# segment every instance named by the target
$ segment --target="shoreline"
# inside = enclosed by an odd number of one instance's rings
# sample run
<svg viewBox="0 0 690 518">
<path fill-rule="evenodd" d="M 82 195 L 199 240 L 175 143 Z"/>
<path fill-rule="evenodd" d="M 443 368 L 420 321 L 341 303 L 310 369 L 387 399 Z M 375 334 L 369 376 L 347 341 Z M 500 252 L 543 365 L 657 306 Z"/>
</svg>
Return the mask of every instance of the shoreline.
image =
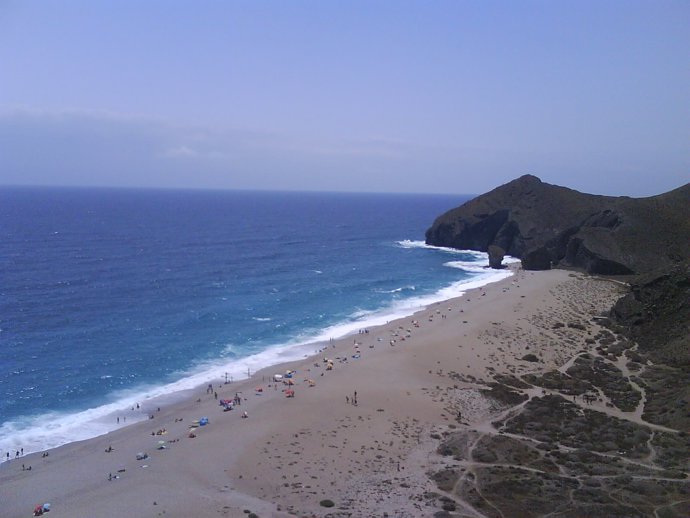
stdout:
<svg viewBox="0 0 690 518">
<path fill-rule="evenodd" d="M 516 267 L 513 275 L 380 326 L 336 340 L 317 355 L 263 368 L 246 380 L 212 385 L 220 400 L 241 393 L 241 406 L 223 413 L 213 395 L 202 388 L 191 391 L 188 398 L 157 410 L 152 418 L 94 438 L 65 445 L 50 451 L 48 458 L 36 453 L 0 465 L 0 491 L 9 503 L 7 517 L 23 516 L 38 503 L 52 502 L 51 517 L 97 514 L 101 516 L 157 516 L 164 510 L 167 516 L 241 516 L 241 509 L 250 509 L 259 516 L 286 516 L 299 510 L 319 516 L 328 511 L 318 504 L 323 498 L 341 502 L 358 494 L 364 509 L 381 509 L 380 494 L 364 498 L 372 481 L 382 477 L 404 478 L 409 489 L 434 491 L 426 474 L 430 460 L 429 434 L 440 427 L 469 426 L 480 429 L 500 408 L 483 396 L 478 388 L 490 381 L 494 373 L 515 374 L 534 372 L 562 365 L 572 351 L 568 343 L 555 345 L 539 338 L 539 328 L 529 319 L 541 318 L 542 306 L 563 304 L 558 291 L 567 283 L 600 282 L 566 270 L 528 273 Z M 285 398 L 284 385 L 273 384 L 271 377 L 288 369 L 295 371 L 295 398 Z M 414 509 L 408 490 L 399 490 L 385 506 Z M 193 439 L 188 436 L 190 422 L 207 416 L 211 424 L 197 428 Z M 540 364 L 519 359 L 530 352 L 539 354 Z M 606 307 L 610 293 L 596 301 L 599 309 Z M 327 372 L 323 356 L 333 359 L 334 369 Z M 148 460 L 136 461 L 138 451 L 148 452 Z M 33 466 L 32 472 L 18 470 L 19 463 Z M 523 337 L 519 342 L 509 339 L 513 335 Z M 157 450 L 159 440 L 167 448 Z M 357 405 L 351 404 L 356 391 Z M 250 418 L 240 418 L 245 410 Z"/>
<path fill-rule="evenodd" d="M 62 432 L 68 439 L 44 438 L 30 439 L 13 443 L 7 451 L 14 452 L 23 449 L 25 454 L 40 453 L 73 443 L 88 440 L 108 434 L 133 424 L 146 421 L 153 411 L 161 406 L 168 406 L 184 400 L 188 394 L 206 386 L 210 383 L 216 384 L 231 385 L 247 381 L 245 368 L 250 370 L 253 374 L 289 363 L 297 362 L 318 354 L 322 348 L 327 346 L 331 329 L 345 329 L 344 333 L 336 334 L 331 340 L 341 340 L 356 333 L 355 329 L 366 327 L 373 328 L 386 325 L 390 322 L 407 318 L 435 304 L 442 304 L 446 301 L 461 297 L 467 292 L 504 279 L 500 275 L 507 271 L 512 272 L 508 278 L 513 276 L 519 262 L 506 256 L 506 269 L 493 271 L 481 263 L 477 263 L 477 270 L 484 268 L 485 274 L 473 271 L 478 277 L 455 282 L 429 295 L 402 300 L 403 309 L 389 306 L 372 312 L 368 315 L 369 321 L 339 322 L 323 329 L 315 336 L 307 340 L 275 345 L 261 352 L 221 365 L 216 362 L 202 364 L 185 373 L 180 379 L 160 385 L 147 385 L 122 391 L 122 396 L 102 405 L 70 413 L 48 412 L 41 416 L 29 417 L 32 426 L 12 431 L 13 435 L 45 433 L 41 421 L 49 420 L 53 422 L 53 431 L 64 424 L 74 429 Z M 460 292 L 447 299 L 439 299 L 442 293 L 450 291 L 456 292 Z M 13 425 L 18 421 L 9 421 L 1 426 Z M 81 427 L 91 427 L 92 431 L 84 432 Z M 4 450 L 0 465 L 6 461 Z M 10 460 L 15 458 L 11 452 Z M 228 376 L 231 381 L 226 383 Z M 89 416 L 95 413 L 96 417 Z"/>
</svg>

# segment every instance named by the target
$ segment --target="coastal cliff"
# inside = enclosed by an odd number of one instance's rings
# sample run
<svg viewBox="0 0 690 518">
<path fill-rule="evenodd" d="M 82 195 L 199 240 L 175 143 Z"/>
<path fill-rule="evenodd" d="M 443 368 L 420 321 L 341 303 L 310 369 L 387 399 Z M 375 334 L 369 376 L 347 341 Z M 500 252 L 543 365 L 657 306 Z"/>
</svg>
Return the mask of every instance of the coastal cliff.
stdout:
<svg viewBox="0 0 690 518">
<path fill-rule="evenodd" d="M 427 245 L 486 251 L 493 245 L 502 248 L 509 255 L 520 258 L 526 270 L 544 270 L 556 265 L 580 268 L 592 274 L 615 275 L 639 274 L 670 266 L 690 257 L 690 183 L 662 195 L 643 198 L 615 197 L 587 194 L 564 187 L 548 184 L 531 175 L 525 175 L 476 198 L 438 217 L 426 233 Z"/>
</svg>

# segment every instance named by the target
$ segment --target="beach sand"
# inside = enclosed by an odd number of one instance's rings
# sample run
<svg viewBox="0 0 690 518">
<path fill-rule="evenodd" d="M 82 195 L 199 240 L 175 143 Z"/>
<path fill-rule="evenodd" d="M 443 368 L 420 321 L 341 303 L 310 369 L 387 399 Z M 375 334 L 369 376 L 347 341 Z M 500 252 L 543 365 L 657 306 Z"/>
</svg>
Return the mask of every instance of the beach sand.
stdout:
<svg viewBox="0 0 690 518">
<path fill-rule="evenodd" d="M 579 346 L 578 329 L 554 330 L 553 322 L 589 321 L 609 309 L 621 290 L 615 284 L 564 270 L 527 272 L 517 268 L 514 276 L 432 306 L 416 314 L 318 347 L 325 348 L 317 356 L 260 371 L 248 380 L 213 384 L 219 399 L 231 399 L 240 392 L 242 403 L 226 413 L 205 386 L 189 393 L 184 400 L 153 410 L 153 419 L 133 424 L 96 438 L 53 449 L 46 458 L 39 452 L 0 465 L 0 515 L 5 518 L 27 517 L 38 503 L 51 502 L 50 517 L 239 517 L 254 513 L 260 517 L 303 516 L 431 516 L 439 510 L 424 495 L 438 490 L 428 475 L 441 462 L 436 452 L 440 435 L 451 429 L 484 430 L 508 407 L 481 392 L 495 375 L 540 372 L 566 364 Z M 285 397 L 286 385 L 271 383 L 272 374 L 285 372 L 293 369 L 295 397 Z M 205 415 L 210 423 L 195 430 L 196 438 L 189 438 L 189 425 Z M 336 507 L 322 507 L 321 500 L 331 499 Z M 148 459 L 136 460 L 136 452 L 147 452 Z M 325 358 L 333 360 L 333 370 L 326 370 Z M 528 354 L 535 355 L 538 361 L 522 360 Z M 165 435 L 150 435 L 165 428 Z M 468 508 L 467 517 L 478 515 Z M 165 450 L 156 448 L 164 440 Z"/>
</svg>

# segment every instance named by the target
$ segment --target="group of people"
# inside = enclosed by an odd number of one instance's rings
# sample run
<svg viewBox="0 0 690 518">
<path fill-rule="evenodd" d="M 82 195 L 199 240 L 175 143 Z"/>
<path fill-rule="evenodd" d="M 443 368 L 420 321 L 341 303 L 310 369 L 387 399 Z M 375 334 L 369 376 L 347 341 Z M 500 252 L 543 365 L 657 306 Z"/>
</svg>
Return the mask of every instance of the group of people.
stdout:
<svg viewBox="0 0 690 518">
<path fill-rule="evenodd" d="M 21 450 L 17 450 L 14 457 L 15 459 L 20 457 L 24 455 L 24 451 L 23 447 L 19 449 Z M 9 461 L 11 460 L 11 455 L 9 451 L 7 452 L 6 453 L 6 460 Z"/>
</svg>

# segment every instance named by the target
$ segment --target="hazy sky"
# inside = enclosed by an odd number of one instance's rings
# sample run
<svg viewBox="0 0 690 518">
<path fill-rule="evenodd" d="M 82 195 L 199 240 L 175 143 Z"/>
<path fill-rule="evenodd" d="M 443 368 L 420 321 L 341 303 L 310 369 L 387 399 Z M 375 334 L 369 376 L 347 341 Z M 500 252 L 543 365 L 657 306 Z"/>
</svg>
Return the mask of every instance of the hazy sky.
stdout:
<svg viewBox="0 0 690 518">
<path fill-rule="evenodd" d="M 481 193 L 527 172 L 547 181 L 591 193 L 642 196 L 660 193 L 690 181 L 690 1 L 634 1 L 338 1 L 60 1 L 0 0 L 0 184 L 89 185 L 472 193 Z"/>
</svg>

